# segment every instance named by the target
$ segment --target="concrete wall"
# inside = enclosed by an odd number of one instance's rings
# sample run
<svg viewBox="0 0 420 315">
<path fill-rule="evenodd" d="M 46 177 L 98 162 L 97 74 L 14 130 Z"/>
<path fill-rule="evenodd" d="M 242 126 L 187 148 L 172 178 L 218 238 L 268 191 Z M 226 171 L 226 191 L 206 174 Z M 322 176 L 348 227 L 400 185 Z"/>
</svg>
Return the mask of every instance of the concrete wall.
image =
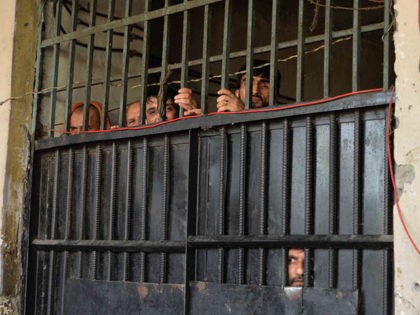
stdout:
<svg viewBox="0 0 420 315">
<path fill-rule="evenodd" d="M 18 313 L 20 308 L 23 279 L 23 263 L 24 251 L 22 245 L 26 232 L 24 228 L 28 202 L 27 186 L 30 167 L 30 135 L 32 107 L 32 94 L 4 103 L 0 108 L 0 121 L 1 125 L 0 138 L 0 168 L 1 234 L 3 242 L 1 257 L 1 287 L 0 314 Z M 37 1 L 13 0 L 5 0 L 1 1 L 0 16 L 2 26 L 0 33 L 0 54 L 1 79 L 0 101 L 12 96 L 21 96 L 33 90 L 33 85 L 37 20 Z"/>
<path fill-rule="evenodd" d="M 397 96 L 395 113 L 397 121 L 397 127 L 394 134 L 395 148 L 396 174 L 400 196 L 400 205 L 404 220 L 410 232 L 418 247 L 420 247 L 420 121 L 420 33 L 418 0 L 397 0 L 395 4 L 397 23 L 397 31 L 394 36 L 396 53 L 395 71 L 397 75 L 396 84 L 396 96 Z M 395 261 L 395 302 L 396 314 L 420 314 L 420 253 L 416 251 L 407 236 L 398 217 L 396 208 L 394 208 Z"/>
<path fill-rule="evenodd" d="M 0 19 L 2 22 L 2 30 L 0 33 L 0 68 L 3 70 L 0 78 L 0 102 L 6 100 L 11 96 L 12 76 L 13 39 L 14 35 L 15 9 L 15 0 L 4 0 L 0 6 Z M 5 245 L 4 225 L 6 209 L 4 206 L 5 180 L 7 155 L 7 145 L 8 141 L 9 125 L 11 102 L 7 101 L 0 106 L 0 190 L 0 203 L 1 207 L 0 224 L 0 291 L 3 296 L 3 290 L 4 266 L 3 261 Z M 0 297 L 0 314 L 7 314 L 13 311 L 9 297 Z"/>
</svg>

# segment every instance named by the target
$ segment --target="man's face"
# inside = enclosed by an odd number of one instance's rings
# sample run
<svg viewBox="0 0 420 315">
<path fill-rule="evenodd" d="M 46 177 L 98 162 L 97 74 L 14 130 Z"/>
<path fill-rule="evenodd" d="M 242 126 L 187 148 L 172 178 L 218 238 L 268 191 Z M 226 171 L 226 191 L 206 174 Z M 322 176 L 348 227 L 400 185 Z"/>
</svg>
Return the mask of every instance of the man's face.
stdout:
<svg viewBox="0 0 420 315">
<path fill-rule="evenodd" d="M 146 107 L 146 124 L 149 124 L 158 122 L 162 119 L 161 118 L 158 111 L 158 100 L 155 96 L 151 96 L 147 98 Z M 178 112 L 172 99 L 168 99 L 166 102 L 166 106 L 165 110 L 166 120 L 172 120 L 178 117 Z"/>
<path fill-rule="evenodd" d="M 140 105 L 139 101 L 135 103 L 132 103 L 128 108 L 126 114 L 126 124 L 128 127 L 132 127 L 137 126 L 139 125 Z"/>
<path fill-rule="evenodd" d="M 158 111 L 158 100 L 155 96 L 151 96 L 147 98 L 146 105 L 146 124 L 150 124 L 159 122 L 161 119 L 160 115 Z"/>
<path fill-rule="evenodd" d="M 145 123 L 148 124 L 156 123 L 160 121 L 160 116 L 157 109 L 158 101 L 155 96 L 148 96 L 146 103 L 146 119 Z M 132 127 L 140 125 L 139 119 L 140 111 L 140 104 L 141 103 L 137 102 L 130 105 L 127 110 L 126 117 L 126 123 L 128 127 Z M 172 99 L 168 99 L 166 103 L 166 116 L 167 120 L 172 120 L 178 117 L 178 112 L 176 108 Z"/>
<path fill-rule="evenodd" d="M 81 110 L 75 109 L 77 110 L 72 113 L 70 120 L 70 134 L 72 135 L 81 133 L 83 129 L 83 110 Z M 89 120 L 87 128 L 88 131 L 99 130 L 100 128 L 100 121 L 99 112 L 94 108 L 90 107 L 89 112 Z"/>
<path fill-rule="evenodd" d="M 252 107 L 257 108 L 263 107 L 269 105 L 270 86 L 269 79 L 260 75 L 258 76 L 253 76 L 252 91 Z M 246 101 L 246 75 L 242 75 L 240 89 L 236 90 L 235 94 L 245 105 Z"/>
<path fill-rule="evenodd" d="M 304 284 L 304 250 L 302 249 L 289 249 L 288 252 L 288 286 L 302 287 Z"/>
<path fill-rule="evenodd" d="M 172 99 L 168 99 L 166 102 L 166 109 L 165 115 L 166 113 L 166 119 L 168 120 L 172 120 L 176 118 L 178 118 L 178 113 L 177 108 L 176 108 L 173 100 Z"/>
</svg>

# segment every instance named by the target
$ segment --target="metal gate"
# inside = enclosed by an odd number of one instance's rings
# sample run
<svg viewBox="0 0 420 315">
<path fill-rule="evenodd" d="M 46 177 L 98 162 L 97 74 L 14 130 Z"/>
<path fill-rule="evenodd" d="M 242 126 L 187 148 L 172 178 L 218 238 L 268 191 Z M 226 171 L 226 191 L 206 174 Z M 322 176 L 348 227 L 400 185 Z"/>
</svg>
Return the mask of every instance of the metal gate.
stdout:
<svg viewBox="0 0 420 315">
<path fill-rule="evenodd" d="M 332 303 L 327 293 L 332 294 L 337 305 L 350 304 L 356 314 L 392 314 L 392 227 L 385 135 L 388 93 L 379 92 L 357 95 L 321 104 L 267 112 L 203 117 L 176 122 L 150 129 L 47 139 L 37 142 L 31 216 L 32 237 L 27 298 L 27 313 L 111 313 L 117 309 L 121 313 L 184 313 L 203 314 L 227 313 L 230 307 L 234 313 L 279 314 L 289 307 L 297 313 L 314 314 L 324 304 L 330 312 Z M 299 298 L 293 307 L 282 288 L 286 283 L 286 248 L 305 248 L 305 287 L 297 289 Z"/>
<path fill-rule="evenodd" d="M 311 1 L 258 1 L 266 10 L 258 10 L 257 1 L 212 0 L 144 0 L 139 10 L 139 1 L 55 0 L 40 1 L 37 68 L 34 99 L 32 183 L 25 305 L 25 314 L 393 314 L 392 201 L 387 164 L 387 145 L 391 145 L 386 133 L 392 71 L 390 1 L 353 0 L 350 7 L 343 7 L 350 15 L 332 13 L 348 3 L 341 0 Z M 159 86 L 161 96 L 171 84 L 190 87 L 200 95 L 202 115 L 175 121 L 144 127 L 145 111 L 140 112 L 140 127 L 105 131 L 107 113 L 120 128 L 126 126 L 125 113 L 131 98 L 144 105 L 149 85 Z M 263 55 L 271 69 L 270 105 L 263 109 L 213 114 L 217 88 L 232 88 L 236 65 L 244 61 L 246 77 L 251 77 L 254 61 Z M 72 102 L 81 101 L 88 105 L 93 98 L 103 103 L 102 122 L 99 132 L 68 136 Z M 287 287 L 288 249 L 305 249 L 304 288 Z M 280 99 L 275 90 L 276 73 L 280 69 L 283 78 Z M 234 30 L 244 37 L 244 45 L 234 44 Z M 292 23 L 282 30 L 282 21 L 293 15 Z M 88 106 L 84 105 L 84 130 L 87 130 Z M 235 10 L 243 8 L 244 18 L 239 23 Z M 216 46 L 211 35 L 212 25 L 220 41 Z M 308 22 L 311 5 L 315 8 L 312 26 Z M 175 53 L 171 46 L 174 42 L 181 45 Z M 249 96 L 245 102 L 245 109 L 252 107 Z M 314 28 L 314 34 L 306 34 L 308 27 Z M 251 85 L 247 84 L 246 95 L 250 96 Z M 168 72 L 176 77 L 169 83 Z M 336 50 L 342 42 L 349 45 Z M 384 88 L 361 92 L 379 86 Z M 351 91 L 348 95 L 331 96 Z"/>
</svg>

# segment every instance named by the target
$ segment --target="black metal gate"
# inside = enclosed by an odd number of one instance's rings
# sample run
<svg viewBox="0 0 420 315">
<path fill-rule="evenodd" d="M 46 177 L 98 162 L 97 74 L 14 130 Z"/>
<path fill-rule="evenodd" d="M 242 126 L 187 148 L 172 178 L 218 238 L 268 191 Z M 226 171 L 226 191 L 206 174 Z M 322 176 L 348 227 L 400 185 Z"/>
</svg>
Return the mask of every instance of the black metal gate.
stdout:
<svg viewBox="0 0 420 315">
<path fill-rule="evenodd" d="M 239 313 L 250 314 L 332 314 L 383 314 L 392 314 L 392 205 L 388 178 L 385 130 L 390 93 L 378 92 L 352 96 L 316 105 L 246 114 L 206 116 L 172 123 L 150 129 L 122 131 L 44 139 L 36 142 L 31 217 L 31 237 L 26 314 L 92 314 L 115 313 L 176 314 L 180 313 L 203 314 Z M 305 288 L 283 289 L 287 282 L 287 248 L 305 248 Z"/>
<path fill-rule="evenodd" d="M 173 0 L 116 1 L 78 0 L 42 0 L 39 6 L 39 26 L 34 101 L 33 138 L 34 150 L 25 305 L 26 314 L 393 314 L 392 208 L 387 161 L 387 114 L 391 93 L 387 91 L 392 81 L 392 1 L 352 0 L 299 1 Z M 127 105 L 134 101 L 144 104 L 149 86 L 160 86 L 159 101 L 162 106 L 166 89 L 172 86 L 188 87 L 200 95 L 202 116 L 183 118 L 151 127 L 145 125 L 145 109 L 139 115 L 140 125 L 137 129 L 105 131 L 108 113 L 114 124 L 125 127 Z M 269 106 L 259 110 L 214 114 L 219 88 L 232 88 L 240 65 L 244 64 L 247 79 L 253 74 L 254 58 L 266 61 L 270 68 Z M 88 130 L 89 104 L 92 99 L 102 103 L 102 121 L 99 132 L 68 136 L 72 103 L 83 102 L 83 130 Z M 305 249 L 304 288 L 287 287 L 288 249 Z M 247 110 L 251 107 L 251 84 L 246 82 L 244 105 Z M 276 83 L 278 69 L 283 77 L 279 92 Z M 351 95 L 328 98 L 349 91 Z M 383 87 L 363 93 L 358 90 Z M 319 99 L 312 104 L 300 102 Z"/>
</svg>

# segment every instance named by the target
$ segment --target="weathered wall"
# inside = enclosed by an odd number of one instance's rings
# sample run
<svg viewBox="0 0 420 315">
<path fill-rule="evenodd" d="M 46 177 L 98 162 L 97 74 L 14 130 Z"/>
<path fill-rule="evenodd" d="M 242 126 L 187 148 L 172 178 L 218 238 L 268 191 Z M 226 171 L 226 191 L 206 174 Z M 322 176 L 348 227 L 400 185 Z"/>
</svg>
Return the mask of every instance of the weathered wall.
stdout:
<svg viewBox="0 0 420 315">
<path fill-rule="evenodd" d="M 1 284 L 2 289 L 1 294 L 7 298 L 2 298 L 0 304 L 5 308 L 1 312 L 5 314 L 9 312 L 17 313 L 19 311 L 23 277 L 22 240 L 24 234 L 23 225 L 23 219 L 27 211 L 26 202 L 26 188 L 29 170 L 31 114 L 32 108 L 32 95 L 27 96 L 5 103 L 0 110 L 1 134 L 1 147 L 0 168 L 3 172 L 0 178 L 1 182 L 2 228 L 1 234 L 4 241 L 4 249 L 2 253 L 3 262 Z M 1 14 L 2 26 L 1 30 L 2 54 L 0 59 L 2 70 L 1 78 L 2 86 L 1 100 L 10 96 L 21 96 L 33 89 L 36 33 L 36 23 L 37 1 L 13 0 L 2 0 Z M 9 70 L 4 73 L 4 69 Z"/>
<path fill-rule="evenodd" d="M 395 113 L 397 120 L 397 127 L 394 134 L 395 144 L 396 176 L 400 193 L 400 205 L 405 222 L 418 247 L 420 247 L 420 120 L 420 33 L 418 0 L 397 0 L 395 4 L 397 23 L 397 31 L 394 36 L 396 51 L 395 71 L 397 75 L 396 84 L 396 108 Z M 395 302 L 396 314 L 420 314 L 420 253 L 416 252 L 403 229 L 401 222 L 398 217 L 397 211 L 394 207 L 395 259 Z"/>
<path fill-rule="evenodd" d="M 0 19 L 2 22 L 2 27 L 0 33 L 0 68 L 3 70 L 0 78 L 0 102 L 11 96 L 12 76 L 13 37 L 14 33 L 15 5 L 15 0 L 5 0 L 2 4 L 0 12 Z M 4 223 L 5 209 L 3 201 L 5 182 L 6 165 L 7 157 L 7 148 L 11 102 L 9 101 L 0 106 L 0 188 L 0 203 L 1 207 L 0 224 L 0 291 L 3 295 L 3 278 L 4 274 L 3 261 L 5 244 L 4 231 Z M 12 309 L 9 297 L 0 297 L 0 314 L 5 314 L 12 313 Z"/>
<path fill-rule="evenodd" d="M 0 11 L 0 18 L 3 26 L 0 32 L 0 67 L 2 70 L 2 74 L 0 78 L 0 101 L 3 101 L 11 96 L 11 83 L 13 43 L 14 20 L 15 4 L 15 0 L 5 0 Z M 0 125 L 2 126 L 0 129 L 0 205 L 3 205 L 4 177 L 5 179 L 7 152 L 7 146 L 9 125 L 10 107 L 10 102 L 7 102 L 0 106 Z M 3 250 L 4 244 L 3 229 L 3 215 L 0 215 L 0 279 L 3 278 Z M 2 281 L 0 281 L 0 291 L 2 291 Z"/>
</svg>

